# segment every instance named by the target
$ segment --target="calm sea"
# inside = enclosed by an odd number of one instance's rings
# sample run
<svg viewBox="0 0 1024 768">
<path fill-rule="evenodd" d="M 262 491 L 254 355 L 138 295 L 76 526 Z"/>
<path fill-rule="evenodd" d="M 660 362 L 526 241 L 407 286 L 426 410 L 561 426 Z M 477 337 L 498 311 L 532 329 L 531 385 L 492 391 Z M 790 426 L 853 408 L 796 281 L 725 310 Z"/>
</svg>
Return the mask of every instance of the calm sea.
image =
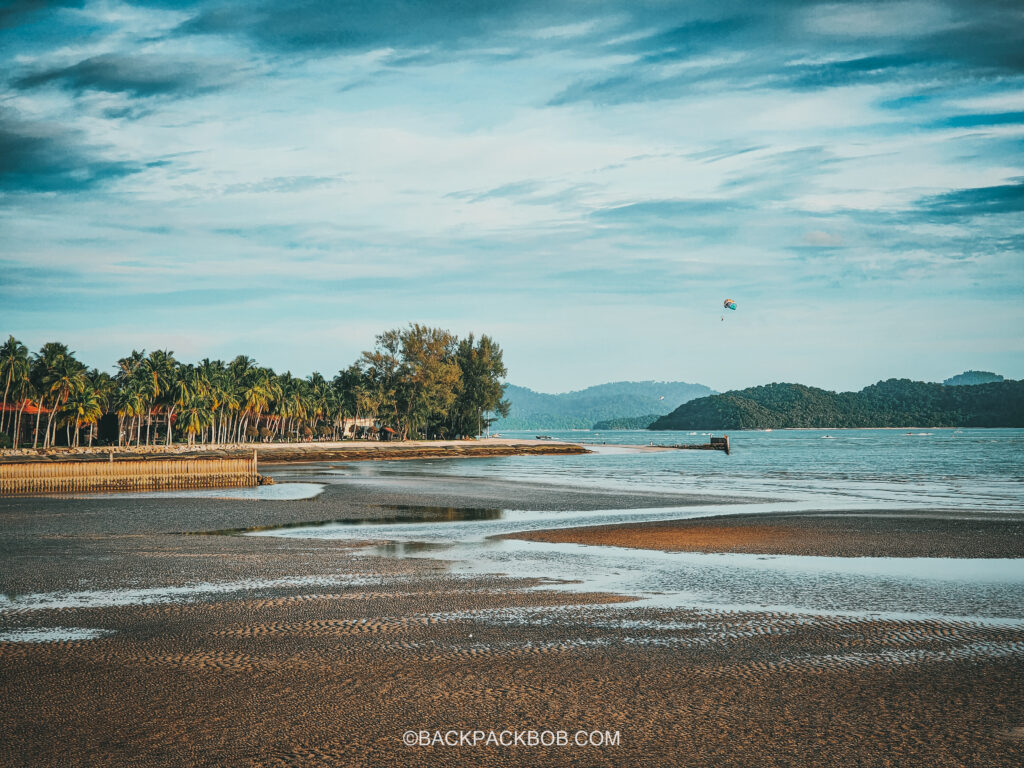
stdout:
<svg viewBox="0 0 1024 768">
<path fill-rule="evenodd" d="M 479 477 L 574 486 L 749 497 L 749 504 L 722 505 L 709 498 L 699 506 L 557 512 L 510 508 L 477 518 L 361 525 L 329 524 L 261 532 L 255 535 L 390 542 L 370 550 L 373 555 L 438 558 L 454 571 L 469 574 L 506 574 L 558 580 L 564 589 L 618 592 L 643 597 L 645 604 L 848 614 L 857 616 L 950 617 L 1024 624 L 1024 568 L 1018 559 L 823 557 L 667 552 L 501 539 L 502 534 L 545 528 L 689 518 L 734 513 L 765 513 L 803 510 L 914 509 L 965 509 L 998 512 L 1024 511 L 1024 430 L 790 430 L 730 433 L 732 454 L 708 451 L 639 451 L 621 446 L 708 442 L 709 433 L 628 431 L 502 432 L 503 437 L 534 437 L 539 434 L 586 444 L 594 453 L 571 456 L 526 456 L 480 459 L 356 463 L 318 469 L 324 482 L 416 484 L 417 478 Z"/>
<path fill-rule="evenodd" d="M 617 431 L 503 431 L 502 436 L 531 438 L 541 434 L 590 446 L 597 454 L 566 457 L 521 457 L 429 463 L 430 474 L 485 475 L 549 483 L 676 492 L 768 496 L 846 506 L 855 501 L 892 503 L 917 507 L 1024 510 L 1024 429 L 884 429 L 876 430 L 811 430 L 741 431 L 729 433 L 732 452 L 675 451 L 638 453 L 614 448 L 623 445 L 707 443 L 710 432 Z"/>
</svg>

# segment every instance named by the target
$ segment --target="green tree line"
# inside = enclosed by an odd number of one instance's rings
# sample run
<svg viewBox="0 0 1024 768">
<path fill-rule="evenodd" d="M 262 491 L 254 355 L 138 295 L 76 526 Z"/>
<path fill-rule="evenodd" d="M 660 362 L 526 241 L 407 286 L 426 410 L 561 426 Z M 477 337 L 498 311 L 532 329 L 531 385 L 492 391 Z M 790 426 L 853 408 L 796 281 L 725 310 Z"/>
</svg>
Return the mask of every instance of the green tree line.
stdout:
<svg viewBox="0 0 1024 768">
<path fill-rule="evenodd" d="M 136 351 L 118 360 L 111 374 L 86 367 L 64 343 L 48 342 L 34 355 L 12 335 L 0 348 L 0 387 L 4 388 L 0 415 L 0 441 L 16 446 L 93 445 L 101 419 L 116 419 L 117 445 L 171 444 L 177 441 L 211 444 L 320 438 L 338 439 L 352 420 L 369 420 L 402 438 L 449 438 L 478 435 L 508 409 L 501 381 L 507 375 L 500 346 L 487 335 L 460 339 L 446 330 L 414 324 L 377 335 L 374 346 L 329 380 L 316 371 L 303 379 L 259 365 L 243 354 L 230 361 L 204 359 L 196 363 L 180 362 L 170 350 Z"/>
</svg>

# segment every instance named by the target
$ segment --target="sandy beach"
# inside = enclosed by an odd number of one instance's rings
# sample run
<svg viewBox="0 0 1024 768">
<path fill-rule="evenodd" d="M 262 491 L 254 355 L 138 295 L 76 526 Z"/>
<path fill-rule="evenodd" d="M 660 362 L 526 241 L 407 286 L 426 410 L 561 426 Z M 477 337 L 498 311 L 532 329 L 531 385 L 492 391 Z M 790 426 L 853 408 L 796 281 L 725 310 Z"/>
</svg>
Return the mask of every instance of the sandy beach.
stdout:
<svg viewBox="0 0 1024 768">
<path fill-rule="evenodd" d="M 865 511 L 805 512 L 786 514 L 732 515 L 691 520 L 679 520 L 534 531 L 507 536 L 525 540 L 673 551 L 821 556 L 834 557 L 1024 558 L 1024 517 L 1015 515 L 1000 517 L 989 514 L 971 514 L 961 511 Z"/>
<path fill-rule="evenodd" d="M 396 478 L 384 485 L 328 484 L 317 497 L 302 501 L 113 498 L 0 500 L 1 591 L 8 597 L 0 606 L 1 765 L 216 766 L 542 765 L 649 766 L 1019 765 L 1024 756 L 1019 703 L 1024 695 L 1020 657 L 987 651 L 1024 644 L 1021 628 L 944 620 L 792 615 L 776 611 L 660 608 L 621 594 L 559 590 L 525 577 L 456 573 L 441 559 L 407 559 L 359 554 L 351 542 L 194 533 L 319 520 L 381 518 L 423 504 L 469 509 L 516 506 L 543 510 L 678 507 L 709 502 L 700 496 L 607 491 L 474 478 Z M 618 730 L 621 743 L 602 747 L 409 747 L 402 742 L 406 729 L 507 729 Z M 990 552 L 992 534 L 963 532 L 961 537 Z M 810 529 L 829 525 L 809 516 L 776 524 Z M 55 642 L 26 642 L 24 638 L 47 630 L 58 633 Z M 914 521 L 885 519 L 880 525 L 908 528 Z"/>
</svg>

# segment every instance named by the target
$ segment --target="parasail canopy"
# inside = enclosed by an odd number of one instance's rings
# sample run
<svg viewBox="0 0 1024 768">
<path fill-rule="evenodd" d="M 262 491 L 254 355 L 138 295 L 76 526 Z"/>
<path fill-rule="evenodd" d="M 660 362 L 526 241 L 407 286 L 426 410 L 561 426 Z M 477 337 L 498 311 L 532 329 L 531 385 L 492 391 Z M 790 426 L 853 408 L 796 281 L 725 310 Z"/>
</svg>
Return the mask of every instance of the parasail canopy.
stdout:
<svg viewBox="0 0 1024 768">
<path fill-rule="evenodd" d="M 731 299 L 725 299 L 723 303 L 724 308 L 732 310 L 737 310 L 737 305 L 735 301 Z"/>
</svg>

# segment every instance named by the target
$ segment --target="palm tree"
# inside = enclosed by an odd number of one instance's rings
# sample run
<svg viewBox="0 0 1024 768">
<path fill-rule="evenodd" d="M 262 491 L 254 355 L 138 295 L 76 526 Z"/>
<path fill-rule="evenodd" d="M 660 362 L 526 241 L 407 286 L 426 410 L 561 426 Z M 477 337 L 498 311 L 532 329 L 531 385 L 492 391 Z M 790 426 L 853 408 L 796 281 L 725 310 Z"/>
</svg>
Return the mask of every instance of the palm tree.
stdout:
<svg viewBox="0 0 1024 768">
<path fill-rule="evenodd" d="M 189 446 L 194 445 L 196 436 L 212 425 L 213 421 L 213 415 L 212 402 L 201 385 L 199 376 L 192 376 L 190 385 L 180 388 L 180 398 L 177 403 L 178 411 L 178 420 L 187 437 Z"/>
<path fill-rule="evenodd" d="M 176 377 L 169 391 L 171 395 L 168 400 L 170 404 L 168 414 L 168 432 L 170 436 L 171 420 L 179 408 L 188 407 L 193 412 L 190 416 L 190 424 L 204 429 L 212 423 L 211 390 L 210 386 L 202 371 L 194 366 L 187 364 L 179 367 Z M 196 432 L 189 433 L 189 445 L 193 444 Z M 201 419 L 196 413 L 199 408 L 205 409 L 205 414 Z"/>
<path fill-rule="evenodd" d="M 114 407 L 119 419 L 119 446 L 125 435 L 130 446 L 133 431 L 136 436 L 136 445 L 141 443 L 141 422 L 148 396 L 147 385 L 150 380 L 145 374 L 143 366 L 146 356 L 145 350 L 133 350 L 131 355 L 118 360 L 115 378 L 117 389 Z"/>
<path fill-rule="evenodd" d="M 204 358 L 196 367 L 197 375 L 202 380 L 202 385 L 208 393 L 211 420 L 208 426 L 210 430 L 210 442 L 219 442 L 219 434 L 224 415 L 227 398 L 227 394 L 223 379 L 225 378 L 225 367 L 222 361 L 212 361 L 208 358 Z"/>
<path fill-rule="evenodd" d="M 212 388 L 213 394 L 213 402 L 212 407 L 218 415 L 219 422 L 216 428 L 217 435 L 216 442 L 228 442 L 232 432 L 232 422 L 240 408 L 241 403 L 238 393 L 238 388 L 230 378 L 230 374 L 224 367 L 214 379 Z"/>
<path fill-rule="evenodd" d="M 54 365 L 48 373 L 47 379 L 52 404 L 48 424 L 53 423 L 53 434 L 48 436 L 49 445 L 53 445 L 56 441 L 56 429 L 58 424 L 54 422 L 54 416 L 62 412 L 66 404 L 72 396 L 80 394 L 85 388 L 87 381 L 84 365 L 72 357 L 71 354 L 57 358 Z M 68 445 L 72 441 L 68 432 Z M 69 422 L 62 422 L 69 426 Z"/>
<path fill-rule="evenodd" d="M 170 391 L 175 377 L 177 361 L 173 358 L 173 352 L 166 350 L 153 350 L 145 360 L 142 366 L 146 376 L 151 382 L 152 399 L 147 414 L 147 446 L 150 442 L 150 432 L 152 421 L 153 410 L 162 406 L 167 417 L 167 424 L 168 444 L 170 444 L 170 419 L 173 409 L 170 403 L 172 398 Z"/>
<path fill-rule="evenodd" d="M 33 361 L 33 372 L 39 395 L 39 410 L 36 421 L 34 447 L 38 444 L 39 421 L 46 402 L 50 404 L 44 439 L 44 448 L 52 445 L 54 436 L 50 433 L 55 415 L 71 394 L 79 390 L 85 381 L 84 366 L 76 360 L 73 355 L 64 344 L 53 342 L 44 345 Z"/>
<path fill-rule="evenodd" d="M 117 387 L 113 402 L 113 408 L 118 418 L 118 446 L 122 445 L 122 440 L 127 437 L 127 442 L 130 446 L 132 436 L 134 419 L 141 414 L 141 395 L 135 382 L 129 379 Z"/>
<path fill-rule="evenodd" d="M 238 404 L 235 409 L 232 432 L 236 441 L 241 442 L 246 424 L 250 407 L 260 399 L 257 392 L 251 385 L 257 370 L 255 360 L 245 355 L 240 355 L 235 357 L 228 367 L 228 373 Z"/>
<path fill-rule="evenodd" d="M 4 382 L 4 389 L 2 410 L 0 410 L 0 433 L 3 433 L 6 418 L 8 395 L 12 385 L 23 379 L 29 365 L 28 348 L 11 335 L 8 339 L 0 348 L 0 377 Z"/>
<path fill-rule="evenodd" d="M 94 368 L 87 372 L 88 385 L 95 393 L 101 411 L 95 420 L 86 423 L 90 425 L 89 438 L 89 444 L 90 448 L 96 435 L 96 428 L 99 420 L 102 416 L 110 411 L 116 391 L 116 384 L 109 374 Z"/>
<path fill-rule="evenodd" d="M 330 397 L 331 390 L 329 384 L 319 372 L 313 372 L 305 381 L 305 387 L 308 397 L 307 412 L 312 420 L 312 429 L 315 435 L 317 433 L 320 420 L 329 414 L 330 406 Z"/>
<path fill-rule="evenodd" d="M 31 376 L 31 365 L 18 366 L 18 375 L 12 382 L 12 393 L 15 400 L 19 405 L 13 424 L 12 436 L 13 440 L 12 444 L 14 448 L 18 448 L 23 430 L 22 425 L 23 412 L 30 401 L 38 399 L 38 395 Z"/>
<path fill-rule="evenodd" d="M 71 392 L 61 407 L 61 423 L 69 427 L 74 426 L 74 446 L 78 447 L 81 427 L 85 425 L 94 425 L 102 415 L 103 411 L 100 394 L 90 383 L 86 383 L 80 388 Z"/>
</svg>

